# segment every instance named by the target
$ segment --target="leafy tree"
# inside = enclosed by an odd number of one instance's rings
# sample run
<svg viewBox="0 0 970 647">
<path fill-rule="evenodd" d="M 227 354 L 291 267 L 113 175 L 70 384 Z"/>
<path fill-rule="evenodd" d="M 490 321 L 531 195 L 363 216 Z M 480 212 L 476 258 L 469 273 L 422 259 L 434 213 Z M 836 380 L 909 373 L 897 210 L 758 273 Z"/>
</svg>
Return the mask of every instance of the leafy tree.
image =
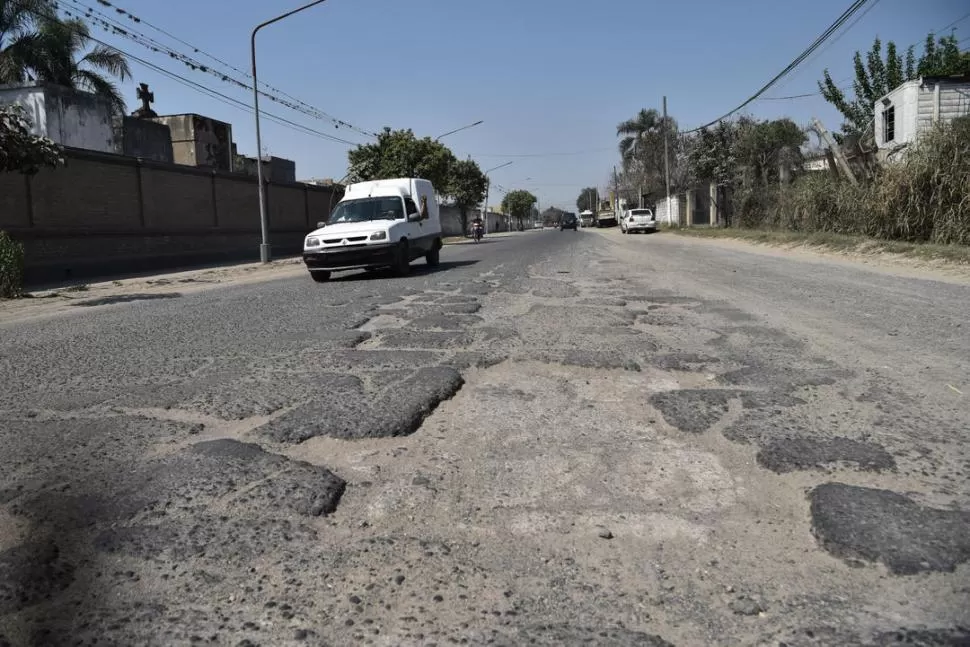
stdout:
<svg viewBox="0 0 970 647">
<path fill-rule="evenodd" d="M 596 211 L 598 202 L 598 189 L 594 187 L 587 187 L 581 191 L 576 201 L 577 208 L 581 211 L 587 210 Z"/>
<path fill-rule="evenodd" d="M 781 165 L 791 167 L 801 162 L 800 148 L 807 140 L 807 136 L 803 130 L 789 118 L 765 121 L 747 121 L 740 124 L 735 150 L 736 160 L 747 169 L 753 178 L 765 184 L 778 178 Z"/>
<path fill-rule="evenodd" d="M 121 53 L 110 47 L 98 44 L 88 49 L 91 42 L 90 31 L 86 23 L 77 19 L 61 20 L 51 15 L 40 19 L 38 36 L 41 53 L 35 68 L 38 80 L 50 82 L 63 86 L 92 93 L 108 100 L 114 112 L 119 115 L 125 112 L 125 102 L 118 87 L 109 77 L 114 77 L 123 82 L 131 77 L 131 71 L 127 61 Z"/>
<path fill-rule="evenodd" d="M 455 205 L 459 208 L 463 233 L 467 235 L 468 209 L 481 204 L 485 195 L 487 179 L 478 164 L 470 159 L 457 161 L 451 166 L 449 182 L 446 192 L 454 201 Z"/>
<path fill-rule="evenodd" d="M 451 168 L 457 162 L 449 148 L 427 137 L 418 140 L 411 129 L 393 131 L 386 127 L 379 135 L 377 142 L 358 146 L 348 152 L 348 159 L 351 170 L 347 181 L 354 182 L 401 177 L 419 177 L 431 181 L 439 193 L 448 195 L 451 184 Z"/>
<path fill-rule="evenodd" d="M 897 50 L 895 43 L 891 41 L 887 43 L 884 59 L 881 40 L 877 37 L 865 58 L 857 51 L 853 58 L 855 77 L 852 99 L 847 98 L 845 93 L 836 85 L 827 69 L 823 73 L 824 79 L 817 83 L 822 96 L 842 113 L 844 120 L 843 134 L 861 136 L 867 134 L 871 138 L 875 102 L 906 81 L 915 79 L 921 76 L 944 76 L 970 74 L 970 52 L 961 53 L 955 36 L 940 37 L 937 42 L 931 32 L 926 39 L 923 53 L 917 62 L 912 47 L 908 49 L 904 58 Z"/>
<path fill-rule="evenodd" d="M 537 198 L 531 192 L 524 190 L 513 190 L 505 195 L 502 201 L 502 208 L 504 212 L 517 219 L 520 229 L 523 225 L 523 219 L 529 216 L 532 212 L 533 205 L 537 203 Z"/>
<path fill-rule="evenodd" d="M 0 172 L 19 172 L 25 174 L 35 174 L 43 167 L 54 167 L 64 163 L 63 150 L 51 140 L 31 134 L 30 127 L 25 110 L 19 106 L 2 106 L 0 110 Z"/>
<path fill-rule="evenodd" d="M 91 42 L 90 31 L 86 23 L 78 19 L 61 20 L 56 14 L 53 4 L 48 0 L 0 0 L 0 83 L 22 83 L 30 80 L 45 81 L 74 89 L 93 93 L 107 99 L 115 113 L 122 114 L 126 108 L 121 94 L 111 77 L 125 82 L 131 75 L 127 61 L 121 53 L 110 47 L 99 45 L 89 48 Z"/>
<path fill-rule="evenodd" d="M 54 11 L 48 0 L 0 0 L 0 83 L 9 84 L 20 84 L 33 79 L 30 71 L 40 58 L 40 39 L 36 29 L 37 17 Z"/>
<path fill-rule="evenodd" d="M 622 136 L 618 146 L 623 163 L 623 168 L 633 184 L 643 187 L 649 193 L 657 192 L 665 187 L 664 146 L 664 134 L 667 130 L 668 153 L 672 162 L 676 158 L 679 144 L 678 129 L 676 121 L 668 115 L 666 124 L 662 115 L 655 109 L 643 109 L 633 118 L 617 125 L 617 137 Z"/>
</svg>

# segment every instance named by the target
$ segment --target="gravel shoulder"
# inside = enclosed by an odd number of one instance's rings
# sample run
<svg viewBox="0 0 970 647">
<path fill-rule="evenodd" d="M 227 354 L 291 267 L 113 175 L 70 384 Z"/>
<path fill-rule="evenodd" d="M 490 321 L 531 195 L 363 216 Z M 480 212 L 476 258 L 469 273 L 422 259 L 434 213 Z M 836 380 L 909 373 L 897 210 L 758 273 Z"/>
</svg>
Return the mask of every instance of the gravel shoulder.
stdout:
<svg viewBox="0 0 970 647">
<path fill-rule="evenodd" d="M 0 442 L 9 448 L 0 461 L 0 644 L 394 644 L 812 645 L 963 644 L 970 639 L 970 451 L 967 447 L 970 333 L 962 324 L 970 289 L 957 283 L 893 276 L 836 262 L 779 257 L 672 237 L 546 231 L 458 246 L 443 261 L 444 270 L 400 279 L 351 277 L 316 287 L 304 276 L 248 284 L 5 326 Z"/>
</svg>

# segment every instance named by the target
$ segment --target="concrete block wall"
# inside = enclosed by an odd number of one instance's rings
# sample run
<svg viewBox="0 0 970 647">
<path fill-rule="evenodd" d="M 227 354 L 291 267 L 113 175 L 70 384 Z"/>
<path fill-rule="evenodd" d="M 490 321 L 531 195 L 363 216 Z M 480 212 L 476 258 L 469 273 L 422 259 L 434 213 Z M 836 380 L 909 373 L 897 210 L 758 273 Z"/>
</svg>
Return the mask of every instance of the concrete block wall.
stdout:
<svg viewBox="0 0 970 647">
<path fill-rule="evenodd" d="M 68 165 L 29 177 L 13 173 L 0 174 L 0 227 L 25 244 L 28 284 L 177 267 L 227 260 L 256 260 L 261 239 L 256 179 L 246 176 L 140 160 L 123 156 L 68 149 Z M 339 192 L 331 197 L 332 188 L 312 185 L 268 183 L 267 200 L 273 255 L 299 253 L 305 233 L 330 214 L 330 206 L 340 199 Z"/>
</svg>

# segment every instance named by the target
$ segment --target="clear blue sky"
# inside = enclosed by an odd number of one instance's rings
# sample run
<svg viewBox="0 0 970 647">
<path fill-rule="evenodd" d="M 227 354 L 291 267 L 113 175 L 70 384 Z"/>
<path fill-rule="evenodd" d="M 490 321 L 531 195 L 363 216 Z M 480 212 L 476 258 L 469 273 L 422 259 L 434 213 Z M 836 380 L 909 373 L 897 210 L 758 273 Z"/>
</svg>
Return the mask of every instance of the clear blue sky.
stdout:
<svg viewBox="0 0 970 647">
<path fill-rule="evenodd" d="M 420 136 L 434 136 L 481 119 L 485 123 L 443 139 L 461 158 L 469 154 L 485 169 L 513 160 L 514 164 L 493 173 L 493 182 L 506 188 L 527 188 L 539 196 L 543 208 L 554 204 L 571 210 L 581 187 L 604 184 L 617 161 L 615 126 L 642 108 L 660 108 L 666 94 L 670 113 L 685 129 L 710 121 L 738 105 L 797 56 L 850 4 L 848 0 L 796 2 L 785 0 L 685 0 L 665 2 L 642 0 L 494 0 L 484 3 L 461 0 L 330 0 L 262 31 L 258 42 L 259 78 L 317 108 L 370 132 L 385 126 L 411 128 Z M 956 36 L 963 41 L 970 35 L 970 5 L 965 0 L 880 0 L 856 22 L 767 94 L 775 97 L 817 92 L 815 83 L 827 66 L 837 81 L 852 82 L 851 53 L 868 48 L 876 35 L 905 47 L 959 19 Z M 215 2 L 211 0 L 118 0 L 117 6 L 244 71 L 249 69 L 249 32 L 255 24 L 301 4 L 301 0 Z M 240 152 L 255 154 L 253 115 L 206 96 L 133 61 L 134 81 L 151 84 L 159 114 L 194 112 L 231 122 Z M 348 146 L 306 135 L 264 120 L 263 139 L 267 152 L 296 160 L 298 178 L 344 176 Z M 249 104 L 252 94 L 115 34 L 107 34 L 95 25 L 96 35 L 126 51 Z M 818 96 L 808 98 L 755 102 L 747 111 L 762 118 L 788 116 L 803 124 L 814 115 L 836 129 L 840 116 Z M 366 136 L 265 101 L 261 108 L 317 129 L 360 143 Z M 64 6 L 88 5 L 208 64 L 212 61 L 142 23 L 136 24 L 92 0 L 62 0 Z M 123 87 L 130 109 L 137 107 L 133 82 Z M 489 202 L 497 204 L 501 194 L 493 193 Z"/>
</svg>

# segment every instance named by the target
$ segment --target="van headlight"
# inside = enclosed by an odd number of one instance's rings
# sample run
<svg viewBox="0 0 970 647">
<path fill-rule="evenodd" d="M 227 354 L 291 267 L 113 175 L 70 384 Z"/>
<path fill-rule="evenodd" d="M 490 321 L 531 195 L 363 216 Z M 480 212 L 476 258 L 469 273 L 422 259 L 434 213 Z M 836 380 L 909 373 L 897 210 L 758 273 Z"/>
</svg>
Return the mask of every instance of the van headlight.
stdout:
<svg viewBox="0 0 970 647">
<path fill-rule="evenodd" d="M 305 241 L 305 247 L 314 247 L 319 246 L 320 243 L 318 238 L 314 237 L 308 237 Z"/>
<path fill-rule="evenodd" d="M 387 231 L 379 231 L 371 234 L 369 240 L 374 241 L 387 240 Z"/>
</svg>

